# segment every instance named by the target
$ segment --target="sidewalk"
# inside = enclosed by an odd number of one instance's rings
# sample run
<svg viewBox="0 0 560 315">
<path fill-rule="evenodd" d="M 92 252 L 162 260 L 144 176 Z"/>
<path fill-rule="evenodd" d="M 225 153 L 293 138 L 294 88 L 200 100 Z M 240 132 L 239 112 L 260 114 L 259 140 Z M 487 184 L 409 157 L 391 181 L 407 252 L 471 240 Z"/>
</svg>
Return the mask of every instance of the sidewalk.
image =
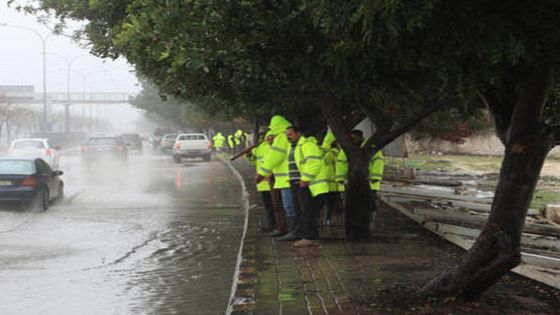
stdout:
<svg viewBox="0 0 560 315">
<path fill-rule="evenodd" d="M 252 207 L 249 216 L 249 223 L 245 241 L 233 314 L 474 314 L 558 314 L 560 307 L 560 292 L 544 285 L 510 273 L 475 303 L 466 303 L 448 299 L 426 301 L 418 303 L 410 289 L 420 287 L 450 265 L 464 252 L 460 249 L 433 235 L 395 210 L 382 205 L 377 216 L 374 240 L 370 243 L 351 243 L 335 238 L 322 239 L 319 247 L 301 249 L 293 248 L 291 243 L 278 242 L 264 233 L 257 231 L 257 222 L 261 209 L 257 204 L 256 193 L 253 182 L 254 170 L 247 162 L 240 160 L 233 164 L 245 180 Z M 328 235 L 330 231 L 321 231 L 323 236 Z"/>
</svg>

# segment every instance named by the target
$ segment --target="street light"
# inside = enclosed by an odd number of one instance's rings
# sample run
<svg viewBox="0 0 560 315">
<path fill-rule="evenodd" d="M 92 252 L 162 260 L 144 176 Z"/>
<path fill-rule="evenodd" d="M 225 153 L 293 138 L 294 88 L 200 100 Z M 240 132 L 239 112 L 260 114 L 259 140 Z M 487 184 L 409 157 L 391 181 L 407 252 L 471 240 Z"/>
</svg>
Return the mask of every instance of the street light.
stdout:
<svg viewBox="0 0 560 315">
<path fill-rule="evenodd" d="M 47 82 L 46 59 L 46 42 L 50 35 L 48 33 L 45 37 L 40 33 L 32 28 L 27 27 L 23 26 L 15 25 L 1 22 L 0 26 L 17 28 L 30 31 L 39 37 L 42 43 L 42 47 L 43 81 L 43 121 L 40 127 L 41 130 L 45 131 L 50 128 L 48 128 L 47 114 L 48 107 L 47 102 Z"/>
<path fill-rule="evenodd" d="M 71 72 L 71 68 L 73 63 L 78 59 L 83 57 L 90 56 L 86 54 L 78 55 L 71 58 L 55 53 L 47 53 L 60 58 L 66 62 L 67 68 L 67 82 L 66 99 L 68 103 L 64 104 L 65 108 L 65 131 L 66 133 L 70 132 L 70 109 L 69 109 L 71 98 L 70 86 Z"/>
</svg>

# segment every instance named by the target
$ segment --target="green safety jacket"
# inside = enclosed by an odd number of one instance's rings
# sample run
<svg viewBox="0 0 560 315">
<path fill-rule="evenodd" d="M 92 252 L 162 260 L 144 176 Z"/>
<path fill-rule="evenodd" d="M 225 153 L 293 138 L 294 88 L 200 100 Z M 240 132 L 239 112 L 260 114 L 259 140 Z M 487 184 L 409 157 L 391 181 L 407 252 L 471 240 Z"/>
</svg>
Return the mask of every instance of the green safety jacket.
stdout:
<svg viewBox="0 0 560 315">
<path fill-rule="evenodd" d="M 257 173 L 262 176 L 266 176 L 273 172 L 274 178 L 274 189 L 282 189 L 290 187 L 289 178 L 289 173 L 288 156 L 291 145 L 285 133 L 287 128 L 291 126 L 291 123 L 281 116 L 277 115 L 272 117 L 269 127 L 270 129 L 270 133 L 276 135 L 267 154 L 265 155 L 264 160 L 260 167 L 258 168 Z"/>
<path fill-rule="evenodd" d="M 301 181 L 309 182 L 309 189 L 313 197 L 330 192 L 329 191 L 329 184 L 327 178 L 327 167 L 325 163 L 323 151 L 313 136 L 308 138 L 301 136 L 294 150 L 294 159 L 301 176 Z"/>
<path fill-rule="evenodd" d="M 236 146 L 241 144 L 241 139 L 244 135 L 245 133 L 240 129 L 238 129 L 235 133 L 234 138 Z"/>
<path fill-rule="evenodd" d="M 380 190 L 381 186 L 381 182 L 384 171 L 384 157 L 383 152 L 379 151 L 371 158 L 369 165 L 369 171 L 370 189 L 376 191 Z M 337 157 L 335 178 L 338 183 L 343 183 L 346 179 L 348 171 L 348 164 L 347 157 L 344 150 L 340 150 L 340 151 Z M 362 146 L 366 143 L 366 140 L 363 141 Z"/>
<path fill-rule="evenodd" d="M 235 147 L 234 138 L 234 137 L 231 133 L 229 136 L 228 134 L 227 140 L 229 148 L 233 149 Z"/>
<path fill-rule="evenodd" d="M 336 173 L 336 165 L 338 153 L 339 149 L 332 147 L 332 143 L 336 140 L 334 134 L 329 130 L 325 136 L 322 143 L 321 148 L 323 149 L 327 175 L 327 179 L 329 186 L 329 192 L 338 192 L 343 191 L 344 187 L 345 186 L 338 184 L 335 177 Z"/>
<path fill-rule="evenodd" d="M 369 165 L 369 169 L 370 189 L 372 190 L 379 191 L 381 188 L 381 182 L 384 172 L 384 155 L 380 149 L 372 158 Z"/>
<path fill-rule="evenodd" d="M 213 138 L 214 147 L 218 148 L 222 148 L 226 139 L 225 138 L 219 131 Z"/>
<path fill-rule="evenodd" d="M 255 166 L 257 170 L 260 168 L 264 160 L 264 158 L 270 149 L 270 147 L 267 142 L 263 142 L 255 148 L 253 148 L 251 152 L 252 154 L 246 158 L 249 162 Z M 270 191 L 270 185 L 268 181 L 264 180 L 257 184 L 257 191 L 261 192 L 264 191 Z"/>
</svg>

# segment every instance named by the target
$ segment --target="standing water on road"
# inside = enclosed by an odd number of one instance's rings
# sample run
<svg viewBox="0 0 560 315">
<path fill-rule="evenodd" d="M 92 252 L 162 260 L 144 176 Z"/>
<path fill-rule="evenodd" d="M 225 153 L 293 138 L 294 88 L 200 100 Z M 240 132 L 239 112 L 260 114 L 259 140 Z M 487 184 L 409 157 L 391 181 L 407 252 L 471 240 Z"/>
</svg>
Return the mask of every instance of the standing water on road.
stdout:
<svg viewBox="0 0 560 315">
<path fill-rule="evenodd" d="M 60 163 L 66 188 L 64 201 L 55 204 L 46 212 L 27 211 L 7 209 L 0 210 L 0 314 L 222 314 L 227 307 L 243 224 L 244 213 L 240 201 L 240 187 L 226 166 L 218 162 L 205 163 L 196 161 L 175 165 L 169 156 L 148 154 L 130 155 L 126 165 L 93 165 L 87 168 L 82 164 L 79 156 L 63 156 Z"/>
</svg>

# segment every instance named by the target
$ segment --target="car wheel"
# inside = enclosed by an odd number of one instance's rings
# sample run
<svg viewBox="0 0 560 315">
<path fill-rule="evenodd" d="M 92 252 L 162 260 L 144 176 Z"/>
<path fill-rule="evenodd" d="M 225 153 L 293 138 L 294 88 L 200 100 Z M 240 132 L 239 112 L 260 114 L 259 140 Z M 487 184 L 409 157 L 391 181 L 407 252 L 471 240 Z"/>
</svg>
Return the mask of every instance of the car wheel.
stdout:
<svg viewBox="0 0 560 315">
<path fill-rule="evenodd" d="M 28 206 L 31 209 L 29 210 L 45 211 L 48 209 L 49 205 L 49 194 L 48 189 L 45 188 L 38 192 L 36 197 L 32 200 Z"/>
<path fill-rule="evenodd" d="M 182 163 L 181 162 L 181 157 L 177 155 L 173 155 L 173 161 L 178 164 Z"/>
<path fill-rule="evenodd" d="M 204 156 L 203 159 L 203 160 L 209 162 L 207 161 L 211 161 L 211 154 L 208 154 Z"/>
</svg>

